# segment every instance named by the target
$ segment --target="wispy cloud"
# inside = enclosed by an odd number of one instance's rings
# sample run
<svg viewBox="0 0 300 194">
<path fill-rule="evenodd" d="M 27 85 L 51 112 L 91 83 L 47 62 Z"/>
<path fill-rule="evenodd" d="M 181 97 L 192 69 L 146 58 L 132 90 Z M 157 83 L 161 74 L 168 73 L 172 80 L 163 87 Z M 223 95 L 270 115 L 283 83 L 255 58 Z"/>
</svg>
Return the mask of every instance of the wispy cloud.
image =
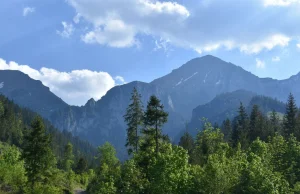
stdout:
<svg viewBox="0 0 300 194">
<path fill-rule="evenodd" d="M 279 56 L 276 56 L 272 58 L 272 61 L 275 62 L 279 62 L 281 60 Z"/>
<path fill-rule="evenodd" d="M 256 67 L 259 69 L 264 69 L 265 67 L 265 62 L 257 58 L 256 59 Z"/>
<path fill-rule="evenodd" d="M 33 7 L 25 7 L 23 10 L 23 16 L 25 17 L 30 14 L 35 12 L 35 8 Z"/>
<path fill-rule="evenodd" d="M 65 38 L 70 38 L 70 37 L 73 33 L 75 29 L 74 28 L 73 24 L 70 23 L 69 25 L 68 23 L 64 21 L 62 22 L 63 28 L 63 30 L 61 31 L 57 30 L 57 32 L 56 30 L 57 34 Z"/>
</svg>

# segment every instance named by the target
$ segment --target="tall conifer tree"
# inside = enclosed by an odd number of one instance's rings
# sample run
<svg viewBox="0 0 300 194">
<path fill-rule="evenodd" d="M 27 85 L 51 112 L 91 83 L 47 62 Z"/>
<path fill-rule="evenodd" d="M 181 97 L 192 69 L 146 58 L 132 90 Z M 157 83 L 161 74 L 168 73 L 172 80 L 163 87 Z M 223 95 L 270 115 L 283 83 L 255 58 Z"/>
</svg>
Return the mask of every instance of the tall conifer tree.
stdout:
<svg viewBox="0 0 300 194">
<path fill-rule="evenodd" d="M 55 167 L 56 161 L 50 145 L 51 143 L 50 137 L 45 132 L 45 128 L 41 117 L 36 117 L 33 121 L 31 125 L 31 131 L 28 136 L 25 137 L 25 143 L 23 151 L 23 156 L 25 163 L 26 175 L 27 173 L 29 183 L 30 183 L 33 190 L 35 183 L 39 181 L 43 183 L 47 182 L 48 175 L 47 174 L 51 169 L 51 168 Z"/>
<path fill-rule="evenodd" d="M 143 106 L 141 100 L 141 96 L 138 92 L 136 88 L 134 87 L 132 94 L 131 100 L 131 104 L 128 106 L 125 116 L 124 114 L 125 123 L 126 121 L 128 127 L 127 130 L 127 141 L 126 145 L 128 148 L 128 154 L 131 154 L 133 151 L 138 152 L 139 143 L 139 139 L 140 129 L 143 124 L 143 114 L 144 116 L 143 110 Z"/>
<path fill-rule="evenodd" d="M 286 105 L 286 115 L 285 113 L 283 128 L 284 126 L 283 133 L 285 137 L 289 137 L 290 134 L 295 133 L 297 122 L 296 118 L 297 114 L 297 108 L 295 100 L 293 95 L 291 94 L 290 93 L 287 104 Z"/>
<path fill-rule="evenodd" d="M 168 114 L 168 113 L 164 111 L 164 107 L 156 96 L 155 97 L 154 95 L 150 97 L 150 101 L 148 102 L 147 109 L 145 113 L 144 122 L 146 128 L 143 131 L 146 136 L 154 139 L 155 141 L 155 145 L 156 155 L 159 151 L 159 141 L 163 139 L 162 131 L 161 127 L 167 122 Z"/>
</svg>

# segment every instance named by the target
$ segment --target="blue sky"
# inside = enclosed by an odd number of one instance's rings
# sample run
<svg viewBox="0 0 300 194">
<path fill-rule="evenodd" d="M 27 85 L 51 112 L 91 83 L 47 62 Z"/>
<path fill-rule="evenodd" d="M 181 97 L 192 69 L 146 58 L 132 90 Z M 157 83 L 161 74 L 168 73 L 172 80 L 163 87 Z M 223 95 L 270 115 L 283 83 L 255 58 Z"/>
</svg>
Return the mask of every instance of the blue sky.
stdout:
<svg viewBox="0 0 300 194">
<path fill-rule="evenodd" d="M 270 77 L 278 79 L 284 79 L 300 72 L 300 0 L 229 0 L 225 1 L 217 0 L 177 0 L 171 1 L 139 0 L 10 0 L 0 2 L 0 69 L 14 69 L 22 71 L 35 79 L 39 79 L 57 95 L 70 104 L 82 105 L 91 97 L 98 99 L 105 94 L 107 90 L 116 85 L 136 80 L 149 82 L 168 73 L 193 58 L 211 54 L 238 65 L 260 77 Z"/>
</svg>

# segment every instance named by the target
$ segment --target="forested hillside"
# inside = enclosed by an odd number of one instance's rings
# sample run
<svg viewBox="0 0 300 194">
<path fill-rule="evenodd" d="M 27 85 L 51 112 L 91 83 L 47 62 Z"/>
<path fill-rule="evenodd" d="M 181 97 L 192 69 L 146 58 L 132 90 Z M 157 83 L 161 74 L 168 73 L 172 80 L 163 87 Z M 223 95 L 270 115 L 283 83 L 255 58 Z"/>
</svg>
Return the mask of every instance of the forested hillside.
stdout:
<svg viewBox="0 0 300 194">
<path fill-rule="evenodd" d="M 139 98 L 139 95 L 135 89 L 132 96 L 132 102 L 128 107 L 125 119 L 128 125 L 127 132 L 127 143 L 128 153 L 132 155 L 131 159 L 122 164 L 115 155 L 116 151 L 111 144 L 107 143 L 99 147 L 100 163 L 95 175 L 88 187 L 88 193 L 131 193 L 145 193 L 158 194 L 162 193 L 175 194 L 202 194 L 211 193 L 215 194 L 228 193 L 244 194 L 289 193 L 300 193 L 300 113 L 297 108 L 293 96 L 289 97 L 283 121 L 274 110 L 269 116 L 264 114 L 264 108 L 260 109 L 258 105 L 254 104 L 249 115 L 243 104 L 236 110 L 239 114 L 232 120 L 228 119 L 224 121 L 221 129 L 205 121 L 204 131 L 199 131 L 195 139 L 187 132 L 182 136 L 179 145 L 172 145 L 167 137 L 162 132 L 162 126 L 167 120 L 168 115 L 160 101 L 155 96 L 151 97 L 144 111 Z"/>
<path fill-rule="evenodd" d="M 227 119 L 223 121 L 221 126 L 213 125 L 204 120 L 203 130 L 198 132 L 196 137 L 191 136 L 188 129 L 181 138 L 178 145 L 172 144 L 168 136 L 163 133 L 162 128 L 168 119 L 168 113 L 164 110 L 164 106 L 156 96 L 151 96 L 145 108 L 141 101 L 141 96 L 135 88 L 123 119 L 127 124 L 127 135 L 126 146 L 130 159 L 122 162 L 117 158 L 115 148 L 108 142 L 98 147 L 98 154 L 95 158 L 96 166 L 92 169 L 88 170 L 86 159 L 82 158 L 76 161 L 74 155 L 72 143 L 65 144 L 60 157 L 53 145 L 56 138 L 50 138 L 52 133 L 46 130 L 41 117 L 35 117 L 29 126 L 21 122 L 15 122 L 19 115 L 24 115 L 21 110 L 33 114 L 25 110 L 20 109 L 2 97 L 0 109 L 2 125 L 7 124 L 8 107 L 14 107 L 11 112 L 15 113 L 11 123 L 9 133 L 5 132 L 1 137 L 6 143 L 0 143 L 0 187 L 3 193 L 71 193 L 80 188 L 90 194 L 115 194 L 119 193 L 138 194 L 142 193 L 155 194 L 201 194 L 211 193 L 215 194 L 230 193 L 240 194 L 293 193 L 300 193 L 300 112 L 296 105 L 294 97 L 290 94 L 283 117 L 274 110 L 270 112 L 266 109 L 270 104 L 281 105 L 281 103 L 259 96 L 251 100 L 251 109 L 250 113 L 241 101 L 237 113 L 233 119 Z M 262 103 L 261 98 L 267 100 Z M 27 120 L 31 117 L 21 118 Z M 23 131 L 21 126 L 26 127 Z"/>
</svg>

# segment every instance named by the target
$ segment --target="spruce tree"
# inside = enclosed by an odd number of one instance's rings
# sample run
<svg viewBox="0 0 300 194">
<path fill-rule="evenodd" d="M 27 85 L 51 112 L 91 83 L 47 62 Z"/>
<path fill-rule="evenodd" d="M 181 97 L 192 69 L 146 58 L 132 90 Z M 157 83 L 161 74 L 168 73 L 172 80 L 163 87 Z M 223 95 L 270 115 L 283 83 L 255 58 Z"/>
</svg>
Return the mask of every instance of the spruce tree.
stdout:
<svg viewBox="0 0 300 194">
<path fill-rule="evenodd" d="M 238 110 L 238 115 L 235 119 L 233 131 L 232 136 L 233 146 L 237 147 L 238 143 L 241 143 L 242 147 L 244 148 L 248 146 L 248 135 L 249 121 L 248 116 L 246 112 L 246 110 L 242 103 L 240 103 L 239 112 Z"/>
<path fill-rule="evenodd" d="M 286 105 L 286 113 L 284 119 L 283 127 L 284 127 L 283 131 L 283 135 L 286 137 L 289 137 L 290 134 L 295 133 L 297 122 L 296 118 L 297 114 L 297 108 L 295 100 L 293 95 L 291 94 L 290 93 L 287 104 Z"/>
<path fill-rule="evenodd" d="M 224 139 L 229 142 L 231 141 L 232 129 L 231 122 L 229 118 L 227 118 L 224 122 L 223 120 L 222 129 L 222 130 L 224 134 Z"/>
<path fill-rule="evenodd" d="M 183 136 L 181 137 L 178 145 L 182 147 L 186 150 L 187 150 L 189 155 L 191 155 L 195 146 L 194 139 L 189 133 L 187 129 L 186 130 Z"/>
<path fill-rule="evenodd" d="M 128 154 L 131 154 L 133 151 L 138 152 L 139 142 L 140 127 L 143 125 L 143 106 L 141 100 L 141 96 L 138 92 L 136 88 L 134 87 L 132 94 L 131 101 L 133 102 L 128 106 L 125 116 L 124 114 L 125 123 L 126 121 L 128 127 L 127 130 L 127 140 L 126 145 L 128 148 Z"/>
<path fill-rule="evenodd" d="M 281 132 L 280 127 L 280 123 L 278 115 L 276 111 L 274 109 L 271 113 L 270 118 L 271 131 L 272 130 L 271 132 L 274 134 L 274 133 L 278 133 Z"/>
<path fill-rule="evenodd" d="M 152 95 L 154 96 L 151 96 L 147 106 L 147 109 L 145 113 L 144 120 L 145 128 L 142 132 L 147 136 L 145 137 L 149 139 L 153 138 L 155 142 L 155 149 L 157 155 L 159 151 L 159 141 L 164 139 L 163 138 L 162 131 L 161 127 L 167 122 L 168 114 L 168 113 L 164 111 L 164 107 L 156 96 Z"/>
<path fill-rule="evenodd" d="M 78 161 L 78 162 L 76 166 L 76 173 L 80 174 L 84 173 L 87 169 L 88 167 L 87 160 L 85 158 L 81 157 Z"/>
<path fill-rule="evenodd" d="M 56 162 L 54 154 L 52 153 L 50 136 L 45 133 L 45 128 L 43 123 L 42 118 L 37 116 L 32 122 L 31 127 L 31 131 L 28 136 L 25 137 L 25 143 L 22 156 L 25 162 L 25 167 L 28 180 L 32 189 L 33 189 L 36 182 L 40 182 L 44 183 L 47 182 L 48 175 L 47 173 L 55 166 Z"/>
<path fill-rule="evenodd" d="M 70 143 L 69 143 L 65 146 L 64 150 L 63 163 L 63 171 L 64 169 L 67 173 L 68 172 L 72 170 L 72 166 L 74 162 L 73 147 L 74 146 Z"/>
<path fill-rule="evenodd" d="M 251 142 L 255 140 L 256 140 L 257 137 L 262 137 L 264 132 L 263 131 L 262 114 L 259 109 L 258 105 L 254 105 L 251 112 L 250 116 L 249 131 L 249 139 Z"/>
</svg>

